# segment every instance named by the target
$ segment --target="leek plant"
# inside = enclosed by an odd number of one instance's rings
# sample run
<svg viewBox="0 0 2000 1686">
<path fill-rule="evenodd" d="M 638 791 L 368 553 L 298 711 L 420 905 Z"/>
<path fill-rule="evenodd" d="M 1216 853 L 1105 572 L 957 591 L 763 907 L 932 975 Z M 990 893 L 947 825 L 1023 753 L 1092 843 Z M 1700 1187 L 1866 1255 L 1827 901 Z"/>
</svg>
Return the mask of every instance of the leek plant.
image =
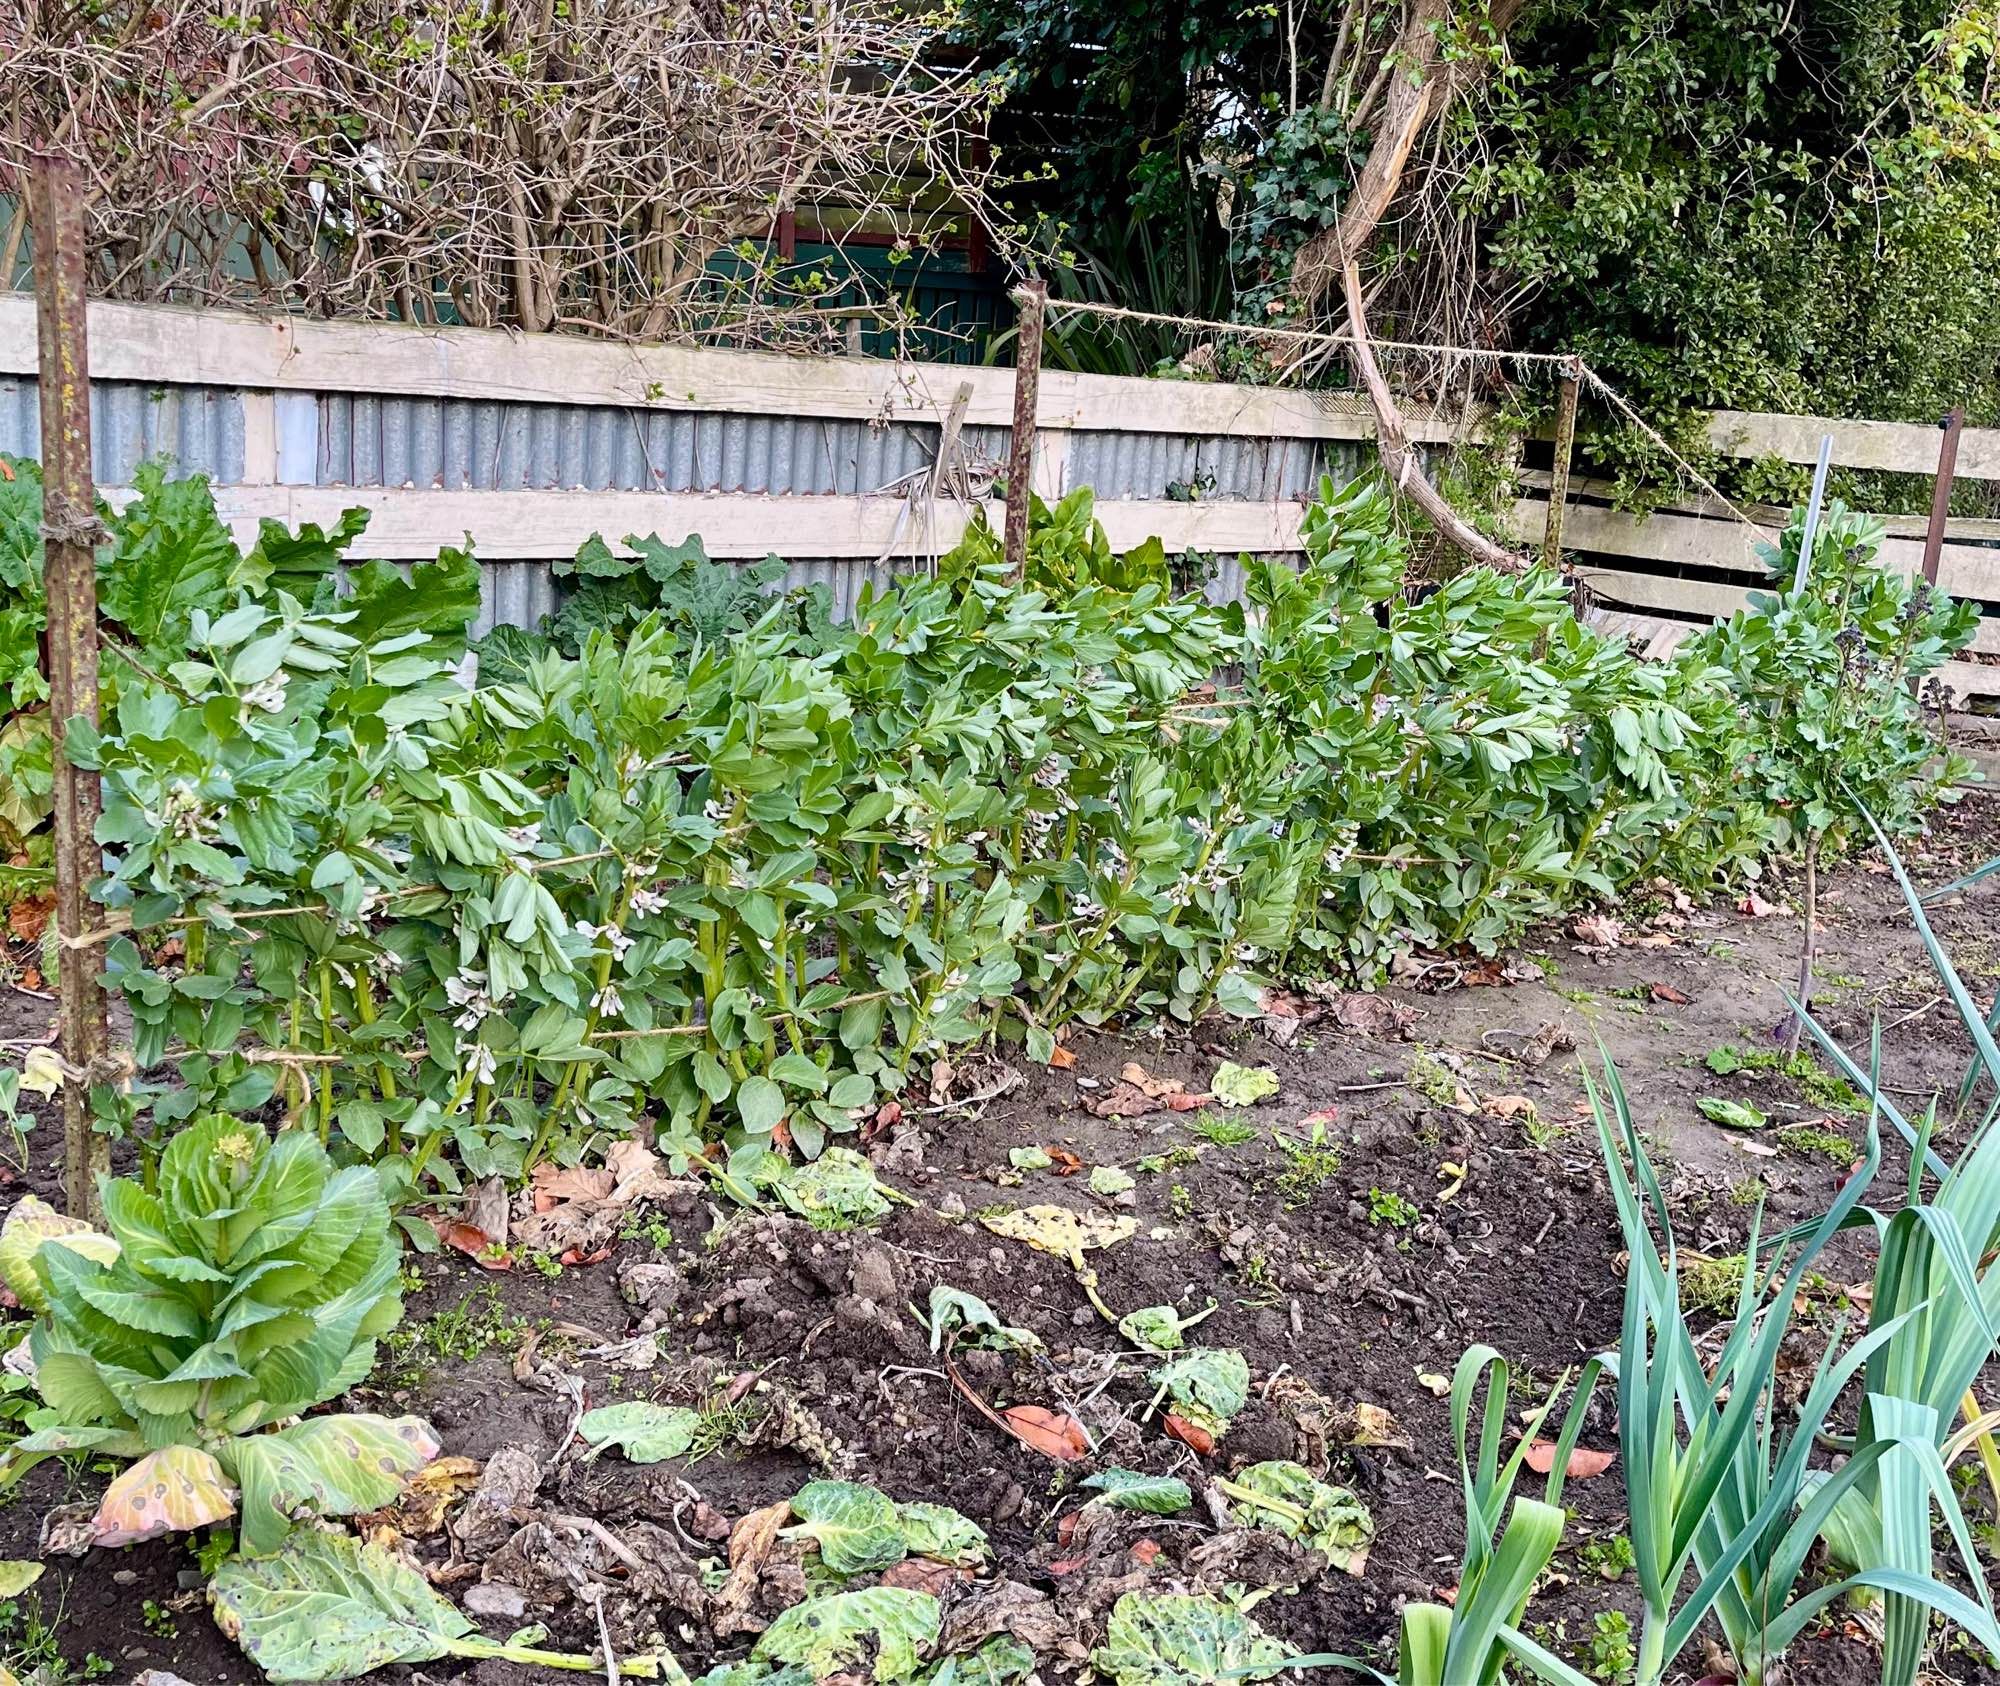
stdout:
<svg viewBox="0 0 2000 1686">
<path fill-rule="evenodd" d="M 1605 1360 L 1618 1379 L 1621 1450 L 1630 1506 L 1629 1527 L 1644 1610 L 1636 1686 L 1652 1686 L 1713 1613 L 1744 1681 L 1753 1686 L 1831 1599 L 1864 1587 L 1883 1592 L 1896 1614 L 1885 1656 L 1885 1681 L 1915 1681 L 1929 1609 L 1940 1611 L 1990 1647 L 2000 1644 L 1991 1602 L 1937 1446 L 1933 1411 L 1894 1397 L 1871 1397 L 1865 1409 L 1874 1430 L 1834 1473 L 1811 1470 L 1808 1457 L 1842 1390 L 1890 1348 L 1918 1310 L 1878 1317 L 1864 1337 L 1844 1350 L 1838 1327 L 1787 1430 L 1776 1370 L 1806 1271 L 1835 1234 L 1852 1223 L 1880 1159 L 1879 1112 L 1869 1119 L 1867 1157 L 1823 1218 L 1777 1238 L 1769 1267 L 1759 1270 L 1761 1213 L 1753 1221 L 1733 1322 L 1714 1362 L 1705 1363 L 1683 1315 L 1669 1210 L 1615 1068 L 1606 1060 L 1604 1092 L 1587 1080 L 1629 1259 L 1620 1350 Z M 1864 1494 L 1878 1525 L 1872 1548 L 1845 1580 L 1793 1597 L 1808 1554 L 1837 1508 Z M 1978 1591 L 1976 1603 L 1930 1577 L 1931 1510 L 1941 1510 Z M 1680 1595 L 1690 1566 L 1696 1585 Z"/>
<path fill-rule="evenodd" d="M 1560 1546 L 1565 1517 L 1560 1500 L 1567 1469 L 1603 1360 L 1593 1359 L 1584 1369 L 1556 1445 L 1542 1499 L 1512 1496 L 1530 1446 L 1564 1390 L 1566 1375 L 1529 1419 L 1504 1465 L 1498 1456 L 1507 1430 L 1509 1367 L 1497 1350 L 1477 1344 L 1462 1356 L 1454 1372 L 1451 1404 L 1467 1517 L 1466 1542 L 1455 1603 L 1406 1603 L 1402 1613 L 1397 1674 L 1392 1678 L 1353 1656 L 1327 1653 L 1292 1658 L 1289 1667 L 1335 1667 L 1363 1673 L 1386 1686 L 1499 1686 L 1509 1665 L 1520 1665 L 1549 1686 L 1591 1686 L 1588 1678 L 1523 1633 L 1519 1626 L 1532 1589 Z M 1487 1384 L 1475 1455 L 1470 1446 L 1471 1407 L 1482 1381 Z"/>
</svg>

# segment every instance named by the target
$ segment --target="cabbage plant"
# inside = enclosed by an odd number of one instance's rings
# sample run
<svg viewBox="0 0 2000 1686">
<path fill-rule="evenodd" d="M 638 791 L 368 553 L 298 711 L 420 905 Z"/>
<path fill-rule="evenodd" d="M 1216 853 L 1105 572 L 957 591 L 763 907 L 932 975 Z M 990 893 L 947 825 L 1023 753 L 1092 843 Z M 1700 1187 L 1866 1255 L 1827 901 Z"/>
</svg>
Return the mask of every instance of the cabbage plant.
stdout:
<svg viewBox="0 0 2000 1686">
<path fill-rule="evenodd" d="M 155 1193 L 131 1179 L 105 1178 L 100 1185 L 108 1233 L 88 1246 L 24 1201 L 0 1232 L 0 1265 L 22 1303 L 45 1305 L 27 1341 L 37 1389 L 53 1420 L 16 1443 L 10 1476 L 48 1455 L 77 1451 L 136 1460 L 108 1488 L 92 1525 L 95 1544 L 120 1545 L 240 1516 L 242 1550 L 253 1555 L 276 1549 L 297 1517 L 361 1513 L 393 1500 L 405 1476 L 435 1455 L 438 1442 L 422 1420 L 358 1414 L 303 1416 L 363 1380 L 374 1364 L 375 1342 L 401 1318 L 399 1250 L 377 1174 L 366 1166 L 337 1170 L 311 1134 L 293 1129 L 270 1138 L 261 1125 L 216 1114 L 176 1136 L 162 1155 Z"/>
</svg>

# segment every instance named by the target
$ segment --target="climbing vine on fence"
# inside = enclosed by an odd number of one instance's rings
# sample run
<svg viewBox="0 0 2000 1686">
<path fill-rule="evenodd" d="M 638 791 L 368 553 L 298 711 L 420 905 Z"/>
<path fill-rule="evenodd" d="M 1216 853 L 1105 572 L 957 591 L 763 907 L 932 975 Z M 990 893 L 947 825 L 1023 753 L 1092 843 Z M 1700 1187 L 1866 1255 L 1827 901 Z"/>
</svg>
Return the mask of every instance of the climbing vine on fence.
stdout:
<svg viewBox="0 0 2000 1686">
<path fill-rule="evenodd" d="M 1500 949 L 1535 918 L 1656 876 L 1701 886 L 1753 869 L 1784 832 L 1781 789 L 1737 776 L 1768 746 L 1738 707 L 1721 645 L 1657 666 L 1576 622 L 1563 581 L 1471 570 L 1427 595 L 1408 593 L 1384 490 L 1327 488 L 1306 522 L 1303 566 L 1247 563 L 1246 603 L 1219 607 L 1153 583 L 1017 585 L 979 562 L 865 591 L 845 625 L 808 593 L 748 601 L 696 545 L 587 546 L 580 591 L 554 629 L 490 639 L 472 689 L 453 673 L 478 597 L 470 559 L 335 570 L 361 521 L 233 545 L 201 483 L 152 480 L 112 525 L 100 562 L 107 627 L 102 728 L 71 739 L 104 779 L 102 929 L 62 963 L 99 965 L 132 1014 L 135 1076 L 93 1092 L 104 1127 L 133 1134 L 149 1167 L 163 1137 L 199 1111 L 274 1107 L 345 1157 L 381 1160 L 404 1197 L 579 1155 L 646 1122 L 677 1161 L 710 1164 L 743 1194 L 867 1120 L 939 1051 L 994 1036 L 1046 1060 L 1065 1025 L 1121 1014 L 1255 1013 L 1270 981 L 1311 973 L 1375 975 L 1412 948 Z M 0 629 L 38 622 L 34 469 L 0 484 L 0 579 L 19 579 Z M 1074 583 L 1104 571 L 1050 556 L 1039 578 Z M 1934 663 L 1970 631 L 1955 620 L 1921 652 Z"/>
</svg>

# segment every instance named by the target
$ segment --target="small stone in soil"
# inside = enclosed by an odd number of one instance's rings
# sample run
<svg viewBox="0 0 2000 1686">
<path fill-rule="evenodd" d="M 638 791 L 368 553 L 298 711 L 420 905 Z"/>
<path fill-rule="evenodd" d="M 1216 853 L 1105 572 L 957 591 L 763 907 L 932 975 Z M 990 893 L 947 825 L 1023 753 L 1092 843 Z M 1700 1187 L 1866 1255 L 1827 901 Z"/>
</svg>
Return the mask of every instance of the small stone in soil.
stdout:
<svg viewBox="0 0 2000 1686">
<path fill-rule="evenodd" d="M 463 1597 L 464 1608 L 472 1615 L 496 1619 L 517 1620 L 526 1613 L 527 1601 L 521 1590 L 504 1582 L 477 1583 L 468 1588 Z"/>
</svg>

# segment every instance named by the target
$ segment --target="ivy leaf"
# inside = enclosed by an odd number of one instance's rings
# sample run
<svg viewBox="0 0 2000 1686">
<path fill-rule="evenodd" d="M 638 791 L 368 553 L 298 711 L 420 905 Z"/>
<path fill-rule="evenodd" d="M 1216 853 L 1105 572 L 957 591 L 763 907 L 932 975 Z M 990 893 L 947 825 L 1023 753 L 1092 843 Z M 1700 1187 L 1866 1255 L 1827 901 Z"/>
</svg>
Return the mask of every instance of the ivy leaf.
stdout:
<svg viewBox="0 0 2000 1686">
<path fill-rule="evenodd" d="M 1152 1475 L 1115 1466 L 1101 1471 L 1081 1483 L 1082 1488 L 1099 1492 L 1101 1502 L 1113 1507 L 1160 1515 L 1172 1515 L 1187 1510 L 1193 1502 L 1188 1484 L 1178 1478 Z"/>
<path fill-rule="evenodd" d="M 1153 1383 L 1165 1388 L 1179 1414 L 1219 1439 L 1226 1431 L 1230 1421 L 1248 1403 L 1249 1371 L 1243 1355 L 1236 1349 L 1191 1348 L 1151 1373 Z"/>
<path fill-rule="evenodd" d="M 1699 1097 L 1697 1107 L 1704 1117 L 1726 1128 L 1747 1131 L 1761 1130 L 1769 1121 L 1767 1114 L 1751 1104 L 1715 1097 Z"/>
<path fill-rule="evenodd" d="M 1210 1085 L 1214 1098 L 1224 1106 L 1234 1108 L 1248 1106 L 1278 1094 L 1281 1087 L 1275 1071 L 1267 1067 L 1247 1067 L 1225 1060 L 1218 1066 Z"/>
<path fill-rule="evenodd" d="M 783 1531 L 783 1537 L 810 1539 L 817 1544 L 822 1561 L 839 1575 L 854 1575 L 888 1568 L 907 1555 L 908 1548 L 896 1505 L 877 1489 L 852 1482 L 827 1480 L 809 1483 L 791 1500 L 792 1511 L 803 1520 L 800 1524 Z"/>
<path fill-rule="evenodd" d="M 1323 1553 L 1332 1566 L 1354 1576 L 1362 1575 L 1376 1527 L 1370 1512 L 1350 1490 L 1316 1479 L 1304 1466 L 1290 1460 L 1273 1460 L 1252 1465 L 1236 1474 L 1230 1485 L 1254 1496 L 1254 1501 L 1233 1495 L 1232 1516 L 1246 1526 L 1268 1527 Z"/>
<path fill-rule="evenodd" d="M 649 1464 L 684 1455 L 692 1446 L 702 1420 L 699 1412 L 688 1408 L 641 1401 L 628 1401 L 588 1411 L 578 1420 L 577 1433 L 592 1446 L 592 1458 L 616 1445 L 631 1463 Z"/>
<path fill-rule="evenodd" d="M 1092 1666 L 1120 1686 L 1219 1686 L 1241 1679 L 1267 1679 L 1283 1670 L 1290 1652 L 1267 1633 L 1238 1606 L 1207 1595 L 1150 1594 L 1135 1592 L 1121 1595 L 1109 1617 L 1104 1645 L 1091 1652 Z"/>
<path fill-rule="evenodd" d="M 939 1603 L 932 1595 L 908 1589 L 876 1587 L 812 1598 L 783 1611 L 761 1635 L 751 1655 L 758 1660 L 805 1667 L 816 1680 L 843 1673 L 873 1658 L 868 1677 L 882 1686 L 909 1679 L 920 1669 L 920 1653 L 936 1641 L 940 1627 Z"/>
<path fill-rule="evenodd" d="M 990 1556 L 985 1531 L 950 1506 L 915 1502 L 895 1506 L 895 1516 L 910 1555 L 965 1567 L 976 1567 Z"/>
</svg>

